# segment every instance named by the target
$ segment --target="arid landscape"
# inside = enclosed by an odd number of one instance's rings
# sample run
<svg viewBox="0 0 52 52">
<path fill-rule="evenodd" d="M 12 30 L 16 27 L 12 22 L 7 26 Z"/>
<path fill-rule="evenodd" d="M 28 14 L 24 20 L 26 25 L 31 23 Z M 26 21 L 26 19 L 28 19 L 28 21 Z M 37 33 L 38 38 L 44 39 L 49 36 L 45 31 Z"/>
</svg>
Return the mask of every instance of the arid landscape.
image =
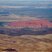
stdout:
<svg viewBox="0 0 52 52">
<path fill-rule="evenodd" d="M 2 50 L 12 48 L 17 50 L 17 52 L 52 52 L 52 34 L 42 35 L 25 35 L 19 36 L 15 36 L 1 35 L 0 33 L 0 52 L 5 52 Z"/>
<path fill-rule="evenodd" d="M 0 0 L 0 52 L 52 52 L 52 0 Z"/>
<path fill-rule="evenodd" d="M 10 52 L 8 49 L 15 49 L 17 52 L 52 52 L 52 22 L 50 20 L 47 20 L 47 19 L 40 19 L 40 18 L 35 18 L 35 17 L 28 17 L 28 16 L 25 17 L 25 16 L 17 16 L 12 14 L 12 15 L 9 15 L 9 16 L 0 16 L 0 52 L 8 52 L 8 51 Z M 6 18 L 7 20 L 5 21 L 5 19 L 4 18 Z M 14 21 L 13 20 L 10 20 L 10 19 L 14 19 Z M 9 18 L 9 17 L 11 17 Z M 11 52 L 13 52 L 11 51 Z M 14 18 L 15 17 L 15 18 Z M 8 19 L 9 19 L 9 20 Z"/>
<path fill-rule="evenodd" d="M 0 19 L 3 19 L 3 21 L 0 20 L 1 22 L 0 22 L 0 52 L 8 52 L 8 51 L 10 52 L 8 49 L 15 49 L 17 52 L 52 52 L 52 22 L 48 20 L 45 19 L 38 19 L 33 17 L 28 17 L 28 16 L 25 17 L 24 15 L 22 18 L 21 16 L 16 16 L 16 15 L 6 16 L 6 17 L 5 16 L 1 16 Z M 14 20 L 14 21 L 13 20 L 4 21 L 4 19 L 3 18 L 11 19 L 10 18 L 13 19 L 15 17 L 17 20 Z M 11 17 L 9 18 L 9 17 Z M 8 18 L 7 17 L 8 17 Z M 12 52 L 12 51 L 11 52 Z"/>
</svg>

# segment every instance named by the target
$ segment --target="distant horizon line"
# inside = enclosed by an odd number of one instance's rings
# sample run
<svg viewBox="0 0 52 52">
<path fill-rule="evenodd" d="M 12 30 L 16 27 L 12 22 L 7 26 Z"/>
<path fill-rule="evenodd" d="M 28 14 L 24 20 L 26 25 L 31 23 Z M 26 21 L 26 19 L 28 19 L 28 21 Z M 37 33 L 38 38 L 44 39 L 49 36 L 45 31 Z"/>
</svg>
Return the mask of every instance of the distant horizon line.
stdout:
<svg viewBox="0 0 52 52">
<path fill-rule="evenodd" d="M 40 6 L 16 6 L 4 5 L 0 5 L 0 8 L 22 8 L 27 7 L 25 8 L 29 7 L 38 8 L 52 8 L 52 7 Z"/>
</svg>

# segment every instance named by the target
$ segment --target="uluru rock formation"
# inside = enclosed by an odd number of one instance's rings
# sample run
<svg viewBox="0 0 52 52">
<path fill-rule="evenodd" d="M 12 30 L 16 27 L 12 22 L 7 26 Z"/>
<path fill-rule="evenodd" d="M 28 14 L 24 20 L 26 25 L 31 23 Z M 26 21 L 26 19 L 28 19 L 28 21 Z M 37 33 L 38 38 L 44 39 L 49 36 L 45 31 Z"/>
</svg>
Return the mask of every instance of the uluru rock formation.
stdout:
<svg viewBox="0 0 52 52">
<path fill-rule="evenodd" d="M 39 35 L 52 34 L 52 22 L 48 21 L 50 20 L 39 19 L 36 19 L 32 20 L 24 20 L 26 21 L 22 20 L 21 21 L 19 20 L 20 21 L 16 20 L 18 21 L 9 22 L 5 24 L 4 25 L 4 29 L 3 27 L 1 28 L 0 29 L 0 34 L 4 34 L 13 35 L 27 35 L 25 34 L 34 35 Z M 8 29 L 8 27 L 9 27 L 9 28 Z"/>
<path fill-rule="evenodd" d="M 47 27 L 48 28 L 52 28 L 52 22 L 50 22 L 47 20 L 28 20 L 30 21 L 26 20 L 28 21 L 16 21 L 9 23 L 9 26 L 12 27 L 25 27 L 38 28 L 43 28 Z"/>
</svg>

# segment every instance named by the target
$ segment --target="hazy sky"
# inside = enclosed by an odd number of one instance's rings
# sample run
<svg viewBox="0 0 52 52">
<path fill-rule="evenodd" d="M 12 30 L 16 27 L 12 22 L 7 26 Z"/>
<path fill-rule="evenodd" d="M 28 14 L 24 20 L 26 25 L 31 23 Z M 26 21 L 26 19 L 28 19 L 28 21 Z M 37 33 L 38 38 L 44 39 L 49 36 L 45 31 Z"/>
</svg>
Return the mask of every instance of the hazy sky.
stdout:
<svg viewBox="0 0 52 52">
<path fill-rule="evenodd" d="M 19 2 L 17 1 L 22 2 L 20 1 L 24 2 L 22 1 L 27 2 L 25 1 L 30 2 L 35 2 L 46 1 L 46 2 L 51 1 L 52 3 L 52 0 L 0 0 L 0 3 L 6 3 L 15 2 Z"/>
<path fill-rule="evenodd" d="M 12 1 L 52 1 L 52 0 L 9 0 Z M 8 0 L 0 0 L 1 1 L 10 1 Z"/>
<path fill-rule="evenodd" d="M 41 3 L 44 1 L 45 2 L 43 3 L 52 4 L 52 0 L 0 0 L 0 5 L 8 5 L 6 4 L 10 5 L 9 4 L 15 5 L 13 4 L 28 4 L 37 3 L 38 5 L 38 2 Z"/>
</svg>

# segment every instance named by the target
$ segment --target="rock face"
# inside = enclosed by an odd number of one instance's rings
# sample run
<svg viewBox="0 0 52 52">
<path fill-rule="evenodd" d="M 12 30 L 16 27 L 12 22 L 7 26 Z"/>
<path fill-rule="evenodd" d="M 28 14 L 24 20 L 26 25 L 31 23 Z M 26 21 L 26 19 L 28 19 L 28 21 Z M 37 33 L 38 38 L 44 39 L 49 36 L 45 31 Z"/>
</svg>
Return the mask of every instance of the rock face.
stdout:
<svg viewBox="0 0 52 52">
<path fill-rule="evenodd" d="M 22 52 L 38 52 L 36 51 L 41 52 L 52 52 L 52 34 L 48 34 L 50 35 L 39 36 L 27 35 L 19 36 L 15 36 L 11 37 L 13 36 L 4 35 L 0 35 L 0 52 L 3 52 L 3 48 L 4 49 L 12 48 L 17 50 L 15 51 Z"/>
<path fill-rule="evenodd" d="M 23 27 L 21 28 L 25 27 L 36 28 L 43 28 L 47 27 L 48 28 L 52 28 L 52 22 L 50 22 L 47 20 L 28 20 L 30 21 L 26 20 L 28 21 L 18 21 L 9 23 L 9 26 L 14 27 L 19 27 L 17 28 Z"/>
</svg>

